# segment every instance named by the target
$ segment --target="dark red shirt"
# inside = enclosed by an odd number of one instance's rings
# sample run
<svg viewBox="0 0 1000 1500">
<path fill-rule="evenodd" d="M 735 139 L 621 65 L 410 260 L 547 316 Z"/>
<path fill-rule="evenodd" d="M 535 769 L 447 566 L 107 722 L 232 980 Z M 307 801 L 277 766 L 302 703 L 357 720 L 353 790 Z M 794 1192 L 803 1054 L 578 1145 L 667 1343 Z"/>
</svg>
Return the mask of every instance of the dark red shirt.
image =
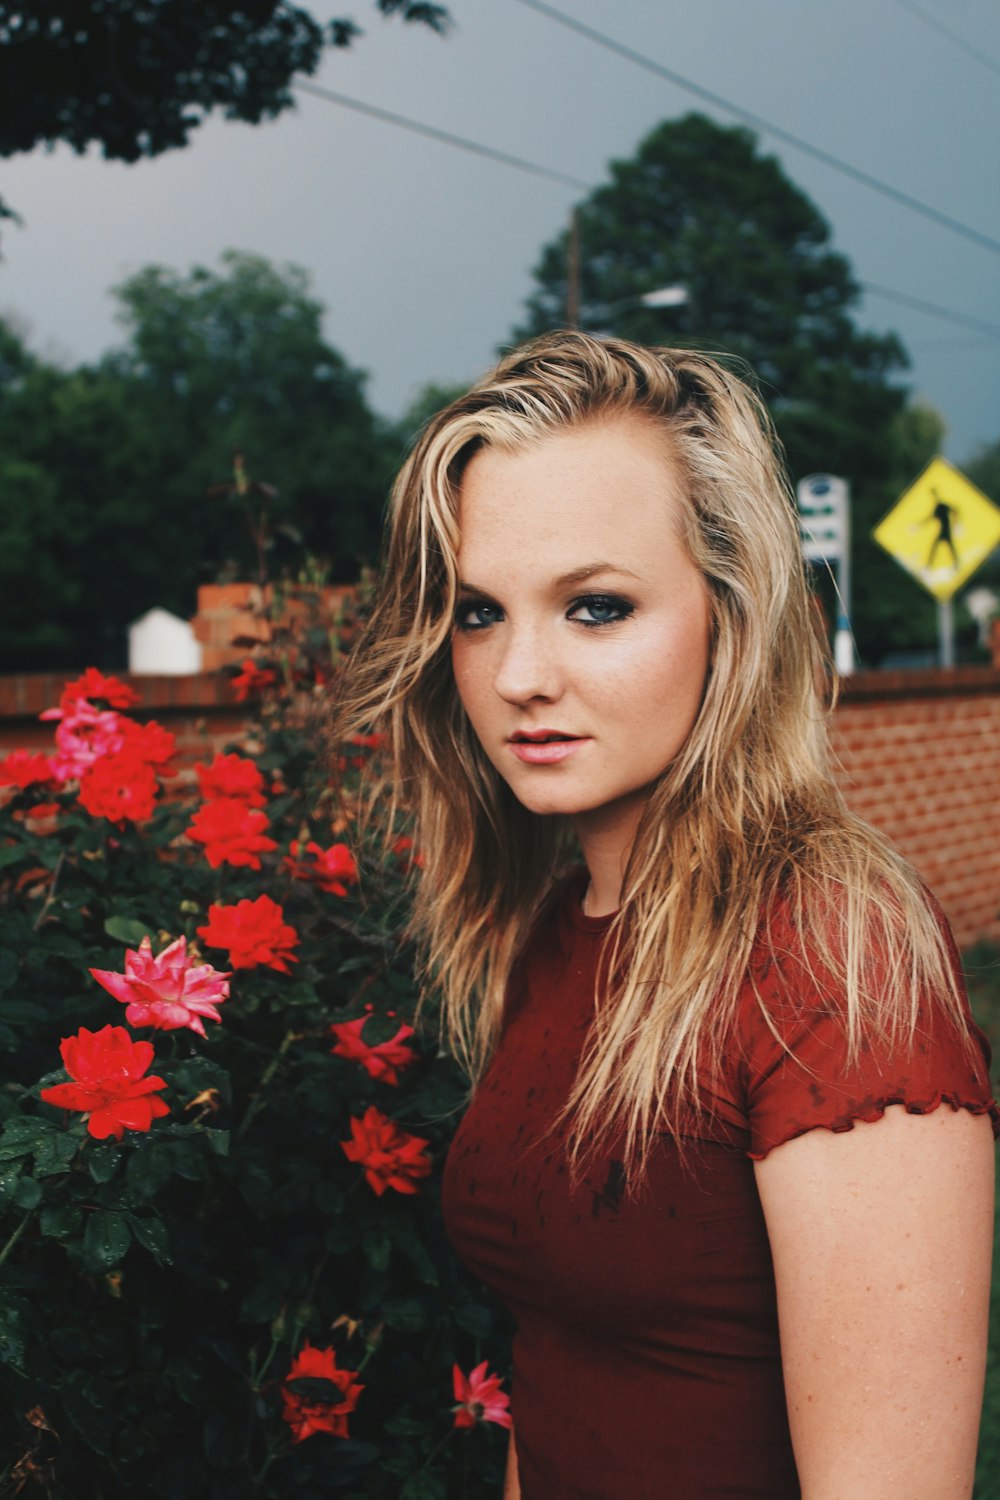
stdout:
<svg viewBox="0 0 1000 1500">
<path fill-rule="evenodd" d="M 979 1031 L 973 1058 L 954 1027 L 925 1013 L 912 1049 L 865 1048 L 849 1067 L 841 1016 L 829 996 L 819 996 L 794 958 L 754 952 L 753 974 L 783 1041 L 765 1025 L 750 981 L 741 994 L 735 1034 L 720 1075 L 705 1082 L 706 1115 L 681 1150 L 670 1135 L 658 1138 L 638 1196 L 626 1196 L 621 1158 L 612 1145 L 571 1192 L 562 1138 L 541 1139 L 569 1092 L 593 1013 L 596 965 L 610 918 L 587 919 L 579 908 L 583 879 L 573 877 L 540 924 L 512 977 L 499 1047 L 453 1142 L 445 1170 L 444 1207 L 448 1232 L 463 1261 L 508 1304 L 516 1320 L 512 1406 L 523 1500 L 798 1500 L 799 1490 L 786 1416 L 771 1254 L 752 1164 L 776 1144 L 818 1126 L 845 1131 L 856 1120 L 876 1120 L 891 1102 L 923 1114 L 944 1102 L 980 1113 L 990 1110 L 988 1043 Z"/>
</svg>

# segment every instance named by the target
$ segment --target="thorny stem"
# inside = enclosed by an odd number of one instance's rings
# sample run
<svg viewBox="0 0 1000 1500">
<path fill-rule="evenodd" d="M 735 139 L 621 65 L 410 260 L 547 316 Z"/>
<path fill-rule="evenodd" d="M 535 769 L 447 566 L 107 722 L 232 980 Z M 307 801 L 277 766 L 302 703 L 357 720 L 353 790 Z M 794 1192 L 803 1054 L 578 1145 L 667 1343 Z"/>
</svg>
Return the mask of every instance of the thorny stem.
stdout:
<svg viewBox="0 0 1000 1500">
<path fill-rule="evenodd" d="M 34 1209 L 28 1211 L 20 1223 L 10 1236 L 0 1253 L 0 1267 L 5 1263 L 20 1238 L 27 1228 L 34 1215 Z"/>
<path fill-rule="evenodd" d="M 52 881 L 41 908 L 33 924 L 33 930 L 38 931 L 48 914 L 54 900 L 59 878 L 66 860 L 66 852 L 62 851 L 54 868 Z"/>
<path fill-rule="evenodd" d="M 430 1452 L 424 1462 L 420 1467 L 420 1472 L 427 1469 L 433 1461 L 439 1454 L 450 1439 L 454 1428 L 450 1428 L 434 1447 Z M 405 1492 L 405 1484 L 404 1490 L 400 1492 L 400 1500 Z"/>
<path fill-rule="evenodd" d="M 276 1053 L 262 1075 L 258 1089 L 251 1101 L 236 1134 L 236 1139 L 241 1140 L 256 1114 L 262 1106 L 265 1093 L 279 1066 L 283 1057 L 300 1033 L 290 1029 L 286 1034 Z"/>
<path fill-rule="evenodd" d="M 272 1333 L 271 1346 L 260 1369 L 255 1375 L 254 1380 L 255 1388 L 259 1390 L 277 1351 L 281 1344 L 281 1340 Z"/>
</svg>

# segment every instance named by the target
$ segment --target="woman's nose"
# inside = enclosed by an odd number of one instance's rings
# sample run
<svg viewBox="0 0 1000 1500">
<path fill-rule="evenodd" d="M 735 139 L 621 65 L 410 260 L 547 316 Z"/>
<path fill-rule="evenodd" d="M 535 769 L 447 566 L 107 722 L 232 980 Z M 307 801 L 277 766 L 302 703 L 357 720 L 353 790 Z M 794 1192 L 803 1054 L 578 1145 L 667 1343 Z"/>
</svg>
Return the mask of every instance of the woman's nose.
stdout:
<svg viewBox="0 0 1000 1500">
<path fill-rule="evenodd" d="M 537 699 L 551 701 L 560 695 L 561 670 L 552 647 L 538 630 L 509 629 L 495 677 L 496 692 L 509 703 L 524 703 Z"/>
</svg>

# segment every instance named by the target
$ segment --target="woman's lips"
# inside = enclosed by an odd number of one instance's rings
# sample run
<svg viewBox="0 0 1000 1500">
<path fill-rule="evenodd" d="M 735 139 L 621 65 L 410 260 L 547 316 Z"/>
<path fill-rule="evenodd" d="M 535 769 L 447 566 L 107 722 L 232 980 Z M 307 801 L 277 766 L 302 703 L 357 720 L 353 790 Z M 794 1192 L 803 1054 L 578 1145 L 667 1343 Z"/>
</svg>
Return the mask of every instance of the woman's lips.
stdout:
<svg viewBox="0 0 1000 1500">
<path fill-rule="evenodd" d="M 508 742 L 511 750 L 522 763 L 541 766 L 561 763 L 578 750 L 587 741 L 583 736 L 570 738 L 513 738 Z"/>
</svg>

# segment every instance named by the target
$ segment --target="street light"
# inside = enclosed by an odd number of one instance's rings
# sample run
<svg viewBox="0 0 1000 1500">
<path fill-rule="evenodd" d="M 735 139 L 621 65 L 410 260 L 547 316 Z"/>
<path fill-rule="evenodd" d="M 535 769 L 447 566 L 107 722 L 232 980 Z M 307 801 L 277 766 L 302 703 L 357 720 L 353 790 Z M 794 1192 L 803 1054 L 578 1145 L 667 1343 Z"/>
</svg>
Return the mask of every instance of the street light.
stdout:
<svg viewBox="0 0 1000 1500">
<path fill-rule="evenodd" d="M 690 294 L 687 287 L 679 284 L 674 284 L 644 293 L 631 295 L 606 305 L 602 310 L 604 316 L 611 324 L 619 313 L 630 308 L 641 307 L 652 309 L 672 309 L 687 305 L 690 300 Z M 613 330 L 607 326 L 593 331 L 593 335 L 600 338 L 613 336 Z"/>
<path fill-rule="evenodd" d="M 650 308 L 670 308 L 686 305 L 689 300 L 689 291 L 684 285 L 672 285 L 642 294 L 637 300 L 643 306 Z M 626 299 L 630 301 L 635 299 Z"/>
</svg>

